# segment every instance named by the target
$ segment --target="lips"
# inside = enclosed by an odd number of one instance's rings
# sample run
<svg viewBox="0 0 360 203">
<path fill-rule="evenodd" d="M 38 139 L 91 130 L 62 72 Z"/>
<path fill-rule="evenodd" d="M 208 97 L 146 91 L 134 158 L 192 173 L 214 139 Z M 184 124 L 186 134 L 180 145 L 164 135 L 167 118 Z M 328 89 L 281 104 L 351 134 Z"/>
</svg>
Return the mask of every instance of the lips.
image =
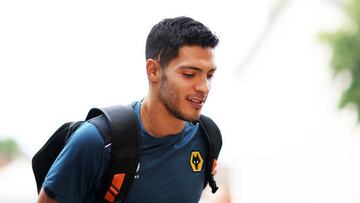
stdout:
<svg viewBox="0 0 360 203">
<path fill-rule="evenodd" d="M 206 100 L 205 98 L 187 98 L 187 99 L 190 103 L 195 109 L 200 110 L 204 104 Z"/>
</svg>

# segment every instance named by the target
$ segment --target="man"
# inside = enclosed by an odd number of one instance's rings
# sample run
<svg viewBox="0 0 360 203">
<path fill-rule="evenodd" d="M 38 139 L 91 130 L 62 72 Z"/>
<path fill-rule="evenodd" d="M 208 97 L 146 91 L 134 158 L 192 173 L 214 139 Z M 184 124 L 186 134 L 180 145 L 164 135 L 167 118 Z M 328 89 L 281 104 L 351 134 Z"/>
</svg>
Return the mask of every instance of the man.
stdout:
<svg viewBox="0 0 360 203">
<path fill-rule="evenodd" d="M 127 195 L 125 203 L 178 203 L 194 203 L 199 201 L 204 186 L 205 176 L 205 168 L 199 164 L 199 160 L 207 160 L 207 153 L 208 147 L 204 136 L 197 122 L 204 104 L 210 91 L 211 81 L 216 70 L 213 50 L 217 45 L 219 40 L 209 29 L 199 22 L 187 17 L 179 17 L 170 19 L 164 19 L 153 27 L 148 36 L 146 44 L 146 68 L 149 85 L 148 95 L 141 101 L 133 103 L 133 107 L 139 120 L 141 135 L 140 169 Z M 94 202 L 96 190 L 100 183 L 109 157 L 109 149 L 105 147 L 99 131 L 90 123 L 86 122 L 73 134 L 48 173 L 38 198 L 38 203 L 47 203 L 62 202 L 67 203 Z M 192 154 L 195 166 L 188 163 L 190 154 Z"/>
</svg>

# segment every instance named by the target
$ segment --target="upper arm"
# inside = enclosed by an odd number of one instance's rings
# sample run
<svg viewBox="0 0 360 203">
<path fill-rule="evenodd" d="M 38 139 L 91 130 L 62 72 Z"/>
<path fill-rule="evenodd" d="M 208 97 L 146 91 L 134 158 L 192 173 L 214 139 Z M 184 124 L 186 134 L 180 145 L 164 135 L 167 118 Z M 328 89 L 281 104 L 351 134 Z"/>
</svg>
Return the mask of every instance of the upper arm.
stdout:
<svg viewBox="0 0 360 203">
<path fill-rule="evenodd" d="M 106 154 L 104 150 L 104 142 L 99 132 L 92 124 L 84 123 L 71 137 L 68 142 L 51 167 L 46 177 L 43 185 L 43 189 L 47 196 L 60 202 L 85 202 L 85 201 L 93 198 L 91 193 L 99 181 L 99 177 L 102 173 L 103 167 L 106 160 Z"/>
</svg>

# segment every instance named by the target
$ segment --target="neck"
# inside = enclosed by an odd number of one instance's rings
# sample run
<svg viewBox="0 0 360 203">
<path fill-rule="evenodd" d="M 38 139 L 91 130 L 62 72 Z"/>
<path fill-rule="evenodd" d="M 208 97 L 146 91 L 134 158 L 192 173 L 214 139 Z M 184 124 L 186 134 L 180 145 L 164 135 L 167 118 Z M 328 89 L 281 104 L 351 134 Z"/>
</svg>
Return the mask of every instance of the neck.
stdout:
<svg viewBox="0 0 360 203">
<path fill-rule="evenodd" d="M 143 100 L 140 111 L 140 115 L 143 126 L 146 131 L 151 135 L 155 137 L 164 137 L 170 135 L 176 134 L 182 131 L 184 127 L 185 122 L 177 118 L 170 113 L 166 108 L 163 103 L 157 101 L 153 101 L 148 97 Z"/>
</svg>

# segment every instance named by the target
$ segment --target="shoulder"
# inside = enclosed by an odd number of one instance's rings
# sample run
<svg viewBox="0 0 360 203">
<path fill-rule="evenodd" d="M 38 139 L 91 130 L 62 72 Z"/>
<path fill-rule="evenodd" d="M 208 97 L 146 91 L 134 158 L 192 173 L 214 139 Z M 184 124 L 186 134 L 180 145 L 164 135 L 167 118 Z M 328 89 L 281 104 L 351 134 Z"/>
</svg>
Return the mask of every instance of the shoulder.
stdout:
<svg viewBox="0 0 360 203">
<path fill-rule="evenodd" d="M 106 165 L 108 154 L 104 148 L 104 142 L 100 133 L 94 125 L 88 122 L 84 122 L 71 136 L 63 149 L 52 165 L 45 179 L 44 186 L 48 191 L 52 192 L 58 201 L 59 202 L 88 202 L 87 199 L 92 197 L 89 192 L 91 191 L 100 184 L 100 179 Z"/>
<path fill-rule="evenodd" d="M 104 141 L 101 134 L 97 128 L 92 124 L 88 122 L 84 122 L 71 136 L 68 141 L 66 145 L 73 146 L 71 145 L 82 146 L 81 148 L 92 147 L 90 148 L 97 149 L 103 149 L 104 147 Z"/>
<path fill-rule="evenodd" d="M 78 161 L 85 159 L 91 159 L 95 160 L 102 159 L 102 157 L 106 156 L 105 144 L 101 134 L 96 127 L 92 124 L 88 122 L 84 122 L 76 131 L 72 133 L 72 134 L 65 144 L 64 148 L 59 155 L 57 160 L 61 162 L 67 161 L 66 162 L 75 160 Z"/>
</svg>

